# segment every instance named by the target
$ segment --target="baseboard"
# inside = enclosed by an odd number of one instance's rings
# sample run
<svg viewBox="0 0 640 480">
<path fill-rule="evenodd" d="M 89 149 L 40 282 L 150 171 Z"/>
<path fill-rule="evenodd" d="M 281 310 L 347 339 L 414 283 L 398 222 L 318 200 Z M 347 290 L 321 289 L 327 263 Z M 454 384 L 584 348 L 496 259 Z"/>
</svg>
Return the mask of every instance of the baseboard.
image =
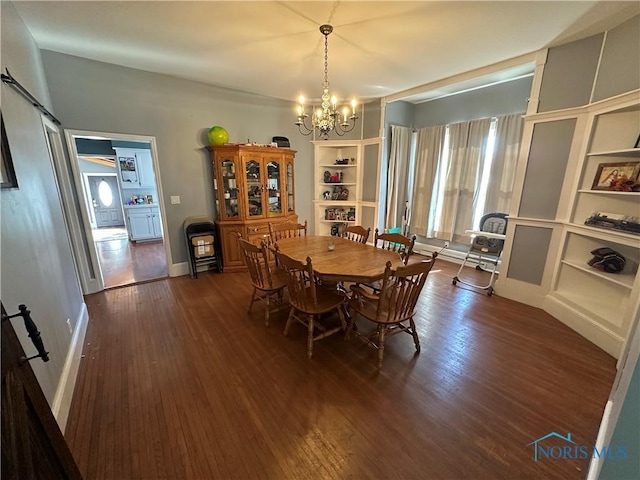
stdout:
<svg viewBox="0 0 640 480">
<path fill-rule="evenodd" d="M 604 326 L 599 324 L 576 309 L 559 299 L 549 294 L 545 300 L 543 307 L 545 311 L 615 358 L 619 359 L 624 339 Z"/>
<path fill-rule="evenodd" d="M 86 304 L 82 303 L 69 349 L 68 350 L 64 366 L 53 401 L 51 409 L 62 432 L 64 433 L 68 418 L 80 363 L 89 318 Z"/>
<path fill-rule="evenodd" d="M 541 286 L 528 283 L 510 278 L 504 278 L 498 277 L 495 287 L 497 295 L 506 298 L 538 308 L 542 308 L 544 303 L 546 293 Z"/>
<path fill-rule="evenodd" d="M 179 276 L 190 275 L 190 271 L 188 262 L 184 262 L 177 264 L 172 264 L 168 269 L 168 275 L 171 277 L 175 277 Z M 198 268 L 198 272 L 204 272 L 210 269 L 207 265 L 199 265 Z M 242 271 L 246 271 L 246 268 L 242 267 L 241 268 Z"/>
<path fill-rule="evenodd" d="M 188 262 L 183 262 L 181 263 L 176 263 L 169 265 L 168 274 L 170 277 L 174 277 L 188 275 L 190 274 Z"/>
<path fill-rule="evenodd" d="M 450 262 L 454 263 L 461 264 L 467 252 L 460 252 L 455 250 L 447 249 L 441 249 L 441 247 L 426 244 L 422 244 L 416 243 L 414 247 L 414 252 L 418 254 L 429 256 L 434 252 L 438 252 L 439 257 Z"/>
</svg>

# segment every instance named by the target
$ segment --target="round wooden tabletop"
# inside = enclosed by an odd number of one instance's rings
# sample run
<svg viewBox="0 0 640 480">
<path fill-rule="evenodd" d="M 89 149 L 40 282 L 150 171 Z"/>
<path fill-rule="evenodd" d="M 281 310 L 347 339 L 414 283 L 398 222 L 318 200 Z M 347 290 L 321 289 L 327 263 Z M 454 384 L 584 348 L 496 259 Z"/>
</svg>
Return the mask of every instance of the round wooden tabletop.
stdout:
<svg viewBox="0 0 640 480">
<path fill-rule="evenodd" d="M 340 281 L 366 283 L 382 278 L 387 261 L 391 261 L 394 268 L 402 266 L 402 261 L 397 252 L 389 251 L 366 244 L 356 243 L 345 238 L 329 236 L 303 236 L 291 238 L 281 239 L 276 242 L 280 251 L 288 256 L 304 263 L 306 262 L 307 257 L 311 258 L 314 271 L 322 279 L 326 281 Z M 329 242 L 335 243 L 335 250 L 329 250 Z"/>
</svg>

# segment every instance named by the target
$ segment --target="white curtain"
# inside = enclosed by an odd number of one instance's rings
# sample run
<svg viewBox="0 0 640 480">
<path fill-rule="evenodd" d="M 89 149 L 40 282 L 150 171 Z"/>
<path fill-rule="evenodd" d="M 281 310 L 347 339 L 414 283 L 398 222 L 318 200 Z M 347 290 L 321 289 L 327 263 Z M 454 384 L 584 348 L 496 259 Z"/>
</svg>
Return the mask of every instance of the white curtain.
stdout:
<svg viewBox="0 0 640 480">
<path fill-rule="evenodd" d="M 407 187 L 410 156 L 411 132 L 411 128 L 391 125 L 391 148 L 389 159 L 387 177 L 387 203 L 385 224 L 386 228 L 391 228 L 401 226 L 407 199 Z"/>
<path fill-rule="evenodd" d="M 514 114 L 497 118 L 496 129 L 496 137 L 485 203 L 485 212 L 500 212 L 509 213 L 511 199 L 523 127 L 522 114 Z"/>
<path fill-rule="evenodd" d="M 410 230 L 415 233 L 429 237 L 433 235 L 430 219 L 431 205 L 434 189 L 437 188 L 436 181 L 436 174 L 444 146 L 446 128 L 444 125 L 420 129 L 417 133 L 415 160 L 415 170 L 412 191 Z"/>
<path fill-rule="evenodd" d="M 444 182 L 444 193 L 440 210 L 439 221 L 434 226 L 434 236 L 441 239 L 464 243 L 469 243 L 470 237 L 463 232 L 472 228 L 474 207 L 477 203 L 485 157 L 485 153 L 491 122 L 489 118 L 469 122 L 465 122 L 449 125 L 449 157 Z"/>
</svg>

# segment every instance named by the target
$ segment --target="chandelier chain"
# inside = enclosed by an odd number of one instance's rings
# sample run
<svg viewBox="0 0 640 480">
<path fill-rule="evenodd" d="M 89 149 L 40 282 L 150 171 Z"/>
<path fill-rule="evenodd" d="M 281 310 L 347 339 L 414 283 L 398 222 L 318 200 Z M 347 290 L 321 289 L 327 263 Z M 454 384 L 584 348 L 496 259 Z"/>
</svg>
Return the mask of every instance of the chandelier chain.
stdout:
<svg viewBox="0 0 640 480">
<path fill-rule="evenodd" d="M 329 84 L 328 77 L 328 34 L 325 34 L 325 38 L 324 59 L 324 81 L 323 86 L 324 88 L 328 88 Z"/>
</svg>

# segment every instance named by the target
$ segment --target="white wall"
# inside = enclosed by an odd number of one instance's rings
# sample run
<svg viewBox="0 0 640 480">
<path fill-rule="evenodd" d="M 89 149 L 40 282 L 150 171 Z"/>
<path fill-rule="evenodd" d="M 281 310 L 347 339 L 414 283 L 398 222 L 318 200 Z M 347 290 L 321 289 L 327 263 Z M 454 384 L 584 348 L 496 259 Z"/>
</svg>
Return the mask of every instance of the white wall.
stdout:
<svg viewBox="0 0 640 480">
<path fill-rule="evenodd" d="M 207 145 L 206 132 L 211 125 L 222 125 L 229 133 L 231 142 L 247 142 L 269 143 L 275 135 L 289 137 L 293 150 L 298 150 L 295 165 L 296 210 L 301 220 L 308 219 L 312 226 L 312 150 L 309 138 L 301 136 L 293 123 L 295 119 L 294 103 L 280 101 L 167 76 L 84 59 L 43 50 L 43 61 L 48 84 L 56 114 L 66 128 L 155 136 L 158 148 L 158 158 L 171 246 L 172 264 L 188 261 L 182 225 L 185 218 L 196 215 L 209 215 L 215 217 L 209 153 L 203 148 Z M 181 197 L 181 205 L 171 205 L 169 199 L 173 194 Z"/>
<path fill-rule="evenodd" d="M 50 361 L 33 360 L 31 364 L 48 401 L 52 404 L 63 370 L 71 342 L 71 335 L 66 323 L 68 317 L 74 327 L 83 312 L 84 303 L 77 277 L 71 250 L 64 226 L 63 215 L 39 111 L 7 85 L 2 84 L 2 112 L 19 188 L 1 191 L 1 272 L 0 294 L 2 302 L 9 313 L 17 313 L 18 305 L 23 303 L 27 305 L 42 335 L 45 347 L 50 353 Z M 5 68 L 45 106 L 52 111 L 39 50 L 11 3 L 1 1 L 1 68 L 4 73 Z M 36 352 L 20 319 L 14 319 L 13 324 L 28 356 Z"/>
</svg>

